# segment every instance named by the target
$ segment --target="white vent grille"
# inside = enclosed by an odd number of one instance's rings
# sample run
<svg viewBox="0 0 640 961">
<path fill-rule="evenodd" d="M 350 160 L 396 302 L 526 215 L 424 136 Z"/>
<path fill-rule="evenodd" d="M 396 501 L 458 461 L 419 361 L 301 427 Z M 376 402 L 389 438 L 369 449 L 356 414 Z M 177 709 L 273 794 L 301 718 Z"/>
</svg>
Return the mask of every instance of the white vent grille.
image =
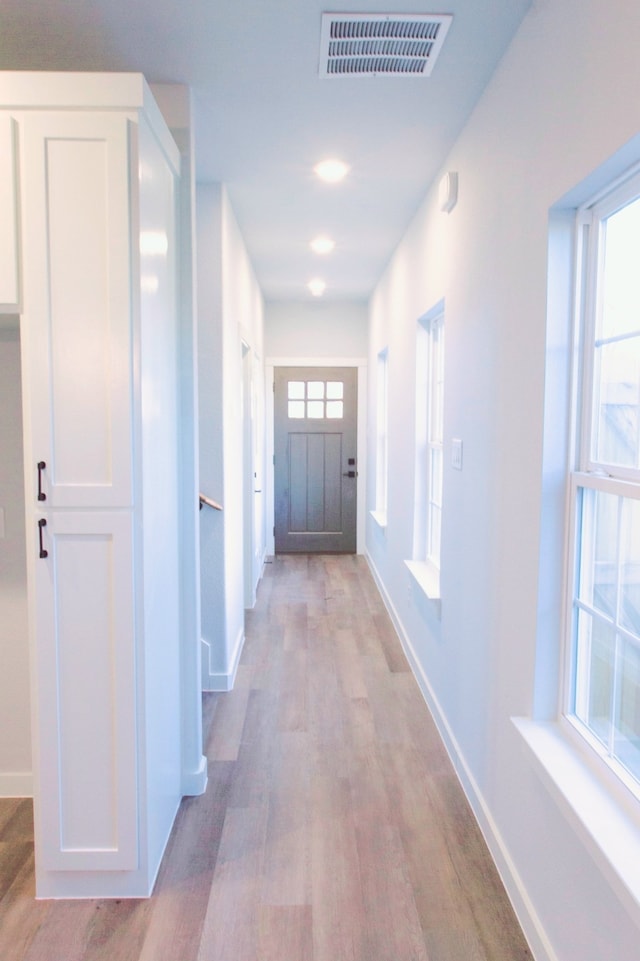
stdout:
<svg viewBox="0 0 640 961">
<path fill-rule="evenodd" d="M 322 17 L 320 64 L 320 76 L 324 78 L 351 76 L 426 76 L 430 75 L 451 23 L 452 15 L 342 14 L 325 13 Z"/>
</svg>

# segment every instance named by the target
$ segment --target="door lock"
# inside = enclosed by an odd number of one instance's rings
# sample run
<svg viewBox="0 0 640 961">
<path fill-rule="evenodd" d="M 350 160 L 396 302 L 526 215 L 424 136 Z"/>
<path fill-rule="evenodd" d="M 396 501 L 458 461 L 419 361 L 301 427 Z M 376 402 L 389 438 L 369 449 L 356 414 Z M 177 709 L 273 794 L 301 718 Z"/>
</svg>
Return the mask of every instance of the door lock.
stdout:
<svg viewBox="0 0 640 961">
<path fill-rule="evenodd" d="M 350 470 L 346 472 L 343 472 L 342 476 L 351 478 L 355 478 L 357 476 L 357 472 L 353 470 Z"/>
</svg>

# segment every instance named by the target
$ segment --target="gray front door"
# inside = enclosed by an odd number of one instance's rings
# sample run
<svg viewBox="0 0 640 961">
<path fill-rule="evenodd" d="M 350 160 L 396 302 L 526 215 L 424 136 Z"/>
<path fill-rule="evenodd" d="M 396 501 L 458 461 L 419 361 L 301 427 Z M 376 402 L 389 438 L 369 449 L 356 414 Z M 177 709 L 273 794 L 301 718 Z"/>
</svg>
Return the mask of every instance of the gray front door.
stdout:
<svg viewBox="0 0 640 961">
<path fill-rule="evenodd" d="M 356 478 L 357 368 L 301 368 L 281 367 L 275 369 L 274 398 L 275 424 L 275 552 L 329 552 L 356 553 Z"/>
</svg>

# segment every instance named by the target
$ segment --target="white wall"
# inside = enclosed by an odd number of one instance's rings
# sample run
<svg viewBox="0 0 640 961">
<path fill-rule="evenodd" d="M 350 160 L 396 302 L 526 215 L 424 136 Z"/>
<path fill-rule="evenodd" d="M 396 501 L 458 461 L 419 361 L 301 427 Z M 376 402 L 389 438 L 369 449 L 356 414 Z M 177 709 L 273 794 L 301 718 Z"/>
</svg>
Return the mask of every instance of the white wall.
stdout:
<svg viewBox="0 0 640 961">
<path fill-rule="evenodd" d="M 0 538 L 0 796 L 31 795 L 30 695 L 26 584 L 26 570 L 21 380 L 20 371 L 20 341 L 17 317 L 11 324 L 4 318 L 0 331 L 0 508 L 3 512 L 4 537 Z"/>
<path fill-rule="evenodd" d="M 367 308 L 365 303 L 337 303 L 314 301 L 301 303 L 276 302 L 268 303 L 266 308 L 265 331 L 265 353 L 268 358 L 319 358 L 327 357 L 362 358 L 367 355 Z"/>
<path fill-rule="evenodd" d="M 510 717 L 532 714 L 536 673 L 539 578 L 550 599 L 561 576 L 561 536 L 548 544 L 549 525 L 558 525 L 558 516 L 547 512 L 562 499 L 562 478 L 556 473 L 550 500 L 542 499 L 549 209 L 640 132 L 640 101 L 631 93 L 640 88 L 640 7 L 621 0 L 535 2 L 443 169 L 459 173 L 459 203 L 451 214 L 440 213 L 435 188 L 418 211 L 370 303 L 370 370 L 380 349 L 389 348 L 390 462 L 388 528 L 384 531 L 368 520 L 367 550 L 400 630 L 413 655 L 416 669 L 537 956 L 562 961 L 638 961 L 640 913 L 618 896 L 595 849 L 584 845 L 578 823 L 564 816 L 532 765 Z M 445 300 L 445 458 L 441 616 L 413 584 L 403 562 L 412 556 L 415 347 L 417 319 L 441 299 Z M 451 438 L 463 439 L 463 471 L 450 469 Z M 373 417 L 369 435 L 369 478 L 375 478 Z M 556 610 L 549 622 L 555 651 L 560 629 Z M 541 535 L 553 562 L 540 567 Z M 374 411 L 375 379 L 372 375 L 369 405 Z M 368 507 L 374 507 L 371 481 Z"/>
<path fill-rule="evenodd" d="M 365 542 L 367 380 L 368 311 L 366 304 L 355 302 L 336 302 L 308 301 L 304 302 L 271 302 L 266 305 L 265 334 L 266 373 L 268 381 L 274 382 L 274 366 L 300 365 L 305 366 L 326 363 L 331 365 L 358 366 L 357 456 L 358 464 L 357 497 L 357 553 L 364 553 Z M 273 421 L 274 416 L 272 391 L 267 391 L 267 440 L 266 509 L 267 551 L 272 554 L 275 550 L 274 529 L 274 481 L 273 464 L 274 444 Z"/>
<path fill-rule="evenodd" d="M 202 492 L 223 505 L 222 514 L 205 507 L 201 513 L 201 584 L 203 659 L 203 684 L 206 689 L 225 690 L 232 686 L 244 638 L 243 475 L 242 362 L 243 343 L 249 347 L 258 373 L 263 362 L 264 307 L 262 297 L 238 227 L 224 188 L 217 184 L 199 185 L 197 193 L 199 365 L 200 451 L 200 484 Z M 264 441 L 262 432 L 257 444 L 263 461 Z M 262 543 L 257 549 L 263 557 L 265 548 Z M 254 386 L 261 392 L 262 383 Z"/>
</svg>

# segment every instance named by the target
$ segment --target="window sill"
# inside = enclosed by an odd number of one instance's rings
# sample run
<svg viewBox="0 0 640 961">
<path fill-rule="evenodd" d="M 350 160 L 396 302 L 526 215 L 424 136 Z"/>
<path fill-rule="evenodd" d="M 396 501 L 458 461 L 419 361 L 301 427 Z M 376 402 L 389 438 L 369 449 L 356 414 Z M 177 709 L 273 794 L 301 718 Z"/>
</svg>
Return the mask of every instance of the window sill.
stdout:
<svg viewBox="0 0 640 961">
<path fill-rule="evenodd" d="M 381 529 L 386 529 L 387 525 L 387 512 L 383 511 L 371 510 L 370 515 L 376 523 Z"/>
<path fill-rule="evenodd" d="M 621 800 L 617 799 L 583 757 L 557 722 L 539 722 L 525 717 L 515 717 L 511 720 L 527 747 L 535 769 L 543 783 L 619 898 L 636 921 L 640 921 L 640 819 L 634 816 Z"/>
<path fill-rule="evenodd" d="M 432 602 L 437 608 L 438 614 L 440 614 L 441 608 L 440 579 L 440 571 L 433 565 L 423 561 L 405 560 L 405 564 L 417 585 L 428 600 Z"/>
</svg>

